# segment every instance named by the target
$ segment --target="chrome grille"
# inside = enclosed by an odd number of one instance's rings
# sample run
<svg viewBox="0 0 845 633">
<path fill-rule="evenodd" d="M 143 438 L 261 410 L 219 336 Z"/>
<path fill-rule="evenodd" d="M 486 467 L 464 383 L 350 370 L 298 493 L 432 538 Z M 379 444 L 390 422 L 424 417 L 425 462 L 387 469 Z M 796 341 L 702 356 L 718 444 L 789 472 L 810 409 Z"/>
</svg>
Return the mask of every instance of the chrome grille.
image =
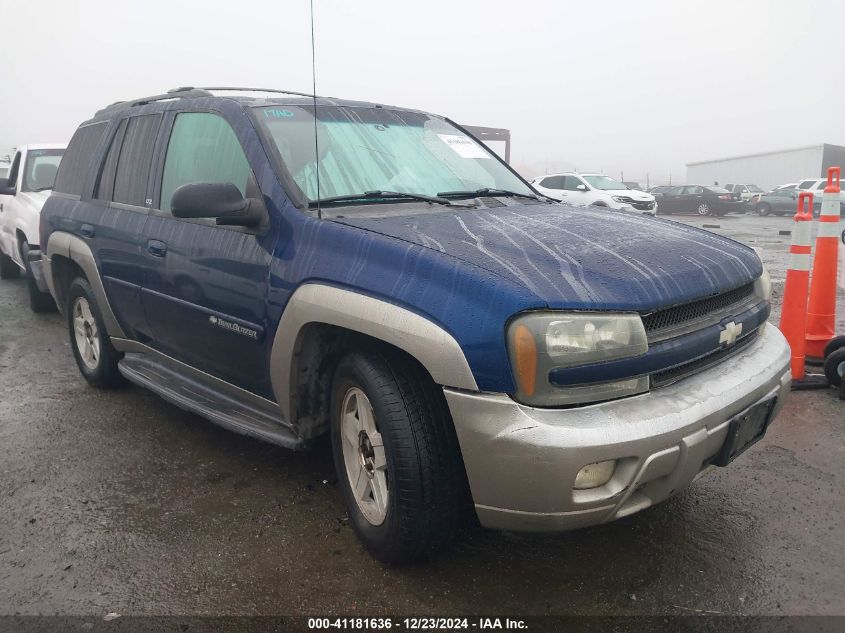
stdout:
<svg viewBox="0 0 845 633">
<path fill-rule="evenodd" d="M 733 346 L 717 350 L 699 358 L 665 370 L 653 373 L 651 377 L 651 387 L 656 388 L 666 386 L 693 374 L 704 370 L 722 361 L 741 350 L 756 339 L 759 331 L 756 329 L 747 335 L 738 339 Z"/>
<path fill-rule="evenodd" d="M 730 316 L 747 308 L 757 301 L 754 290 L 754 282 L 747 284 L 721 294 L 642 315 L 643 323 L 650 342 L 655 342 L 718 322 L 726 316 Z"/>
</svg>

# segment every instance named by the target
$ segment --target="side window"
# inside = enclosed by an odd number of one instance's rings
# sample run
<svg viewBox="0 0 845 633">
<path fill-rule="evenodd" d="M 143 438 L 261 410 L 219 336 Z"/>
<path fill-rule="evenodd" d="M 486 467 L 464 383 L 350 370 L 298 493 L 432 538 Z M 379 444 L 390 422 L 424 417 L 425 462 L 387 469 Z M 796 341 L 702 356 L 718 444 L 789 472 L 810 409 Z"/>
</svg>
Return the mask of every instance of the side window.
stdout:
<svg viewBox="0 0 845 633">
<path fill-rule="evenodd" d="M 85 183 L 85 179 L 93 162 L 95 153 L 107 126 L 106 122 L 81 126 L 74 134 L 59 166 L 54 185 L 54 191 L 78 196 L 81 195 Z"/>
<path fill-rule="evenodd" d="M 544 178 L 541 184 L 544 188 L 554 189 L 558 190 L 563 189 L 565 177 L 563 176 L 551 176 Z"/>
<path fill-rule="evenodd" d="M 127 120 L 123 119 L 120 123 L 113 137 L 99 176 L 95 191 L 95 198 L 110 201 L 113 195 L 115 176 L 119 155 L 127 124 Z"/>
<path fill-rule="evenodd" d="M 815 181 L 816 180 L 805 180 L 800 183 L 797 187 L 797 189 L 804 190 L 810 189 Z"/>
<path fill-rule="evenodd" d="M 21 191 L 44 191 L 53 187 L 58 169 L 62 159 L 63 149 L 39 149 L 28 151 L 22 182 Z"/>
<path fill-rule="evenodd" d="M 114 181 L 112 198 L 114 202 L 138 206 L 144 206 L 146 201 L 146 193 L 154 147 L 162 115 L 155 114 L 132 117 L 128 120 L 123 141 L 118 158 Z"/>
<path fill-rule="evenodd" d="M 578 185 L 582 185 L 583 183 L 580 178 L 573 176 L 566 176 L 564 185 L 563 189 L 570 191 L 577 191 Z"/>
<path fill-rule="evenodd" d="M 221 116 L 211 113 L 180 113 L 175 119 L 166 154 L 162 181 L 160 209 L 171 211 L 171 201 L 174 191 L 183 184 L 194 182 L 229 182 L 237 186 L 243 196 L 246 192 L 247 183 L 252 173 L 242 147 L 230 125 Z"/>
</svg>

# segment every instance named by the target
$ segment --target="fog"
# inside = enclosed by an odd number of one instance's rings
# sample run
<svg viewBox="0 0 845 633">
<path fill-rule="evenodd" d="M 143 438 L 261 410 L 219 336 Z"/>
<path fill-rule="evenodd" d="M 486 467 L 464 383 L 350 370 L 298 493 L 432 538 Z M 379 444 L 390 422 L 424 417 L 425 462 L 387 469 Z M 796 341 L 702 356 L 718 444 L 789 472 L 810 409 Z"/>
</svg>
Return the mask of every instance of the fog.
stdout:
<svg viewBox="0 0 845 633">
<path fill-rule="evenodd" d="M 683 179 L 686 162 L 827 142 L 844 145 L 845 52 L 841 37 L 845 23 L 845 4 L 834 1 L 751 1 L 585 2 L 535 1 L 511 2 L 453 1 L 315 0 L 317 93 L 418 108 L 444 114 L 464 124 L 511 128 L 512 162 L 526 177 L 562 169 L 601 170 L 612 175 L 654 183 Z M 0 156 L 17 143 L 67 141 L 75 127 L 98 109 L 114 101 L 163 92 L 179 85 L 234 85 L 312 91 L 309 0 L 241 1 L 0 0 L 4 60 L 0 68 Z"/>
</svg>

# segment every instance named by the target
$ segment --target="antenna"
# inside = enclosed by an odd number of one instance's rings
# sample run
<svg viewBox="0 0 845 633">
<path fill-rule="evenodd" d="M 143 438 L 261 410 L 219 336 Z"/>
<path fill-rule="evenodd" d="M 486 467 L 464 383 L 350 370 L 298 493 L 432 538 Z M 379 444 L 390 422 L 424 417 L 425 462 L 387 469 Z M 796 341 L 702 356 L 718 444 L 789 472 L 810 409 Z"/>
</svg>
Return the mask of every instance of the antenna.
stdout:
<svg viewBox="0 0 845 633">
<path fill-rule="evenodd" d="M 314 1 L 310 0 L 311 41 L 312 55 L 312 92 L 314 111 L 314 131 L 315 153 L 316 180 L 317 196 L 317 214 L 320 220 L 322 216 L 320 201 L 321 197 L 320 192 L 320 166 L 318 142 L 317 108 L 316 85 L 315 48 L 314 23 Z"/>
</svg>

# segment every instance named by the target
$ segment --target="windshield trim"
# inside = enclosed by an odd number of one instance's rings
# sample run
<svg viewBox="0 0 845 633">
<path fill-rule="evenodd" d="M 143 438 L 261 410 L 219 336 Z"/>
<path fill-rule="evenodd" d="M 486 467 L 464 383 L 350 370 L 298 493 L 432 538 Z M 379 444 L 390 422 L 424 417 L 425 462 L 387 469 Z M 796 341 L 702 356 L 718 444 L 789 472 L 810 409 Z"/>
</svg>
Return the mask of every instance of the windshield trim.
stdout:
<svg viewBox="0 0 845 633">
<path fill-rule="evenodd" d="M 245 106 L 248 115 L 283 189 L 286 196 L 293 206 L 303 213 L 311 217 L 319 217 L 320 209 L 316 204 L 318 200 L 310 200 L 296 182 L 287 167 L 268 128 L 259 115 L 261 109 L 283 104 L 281 99 L 279 103 L 264 103 Z M 464 127 L 445 116 L 414 109 L 372 104 L 342 104 L 318 104 L 318 107 L 339 107 L 351 109 L 382 109 L 390 111 L 417 113 L 439 119 L 447 123 L 476 142 L 490 155 L 490 159 L 496 161 L 514 176 L 532 193 L 542 199 L 546 197 L 537 191 L 535 187 L 491 149 Z M 313 108 L 313 104 L 300 102 L 284 104 Z M 405 203 L 411 200 L 390 200 L 391 203 Z M 345 206 L 334 202 L 331 206 L 336 209 Z"/>
</svg>

